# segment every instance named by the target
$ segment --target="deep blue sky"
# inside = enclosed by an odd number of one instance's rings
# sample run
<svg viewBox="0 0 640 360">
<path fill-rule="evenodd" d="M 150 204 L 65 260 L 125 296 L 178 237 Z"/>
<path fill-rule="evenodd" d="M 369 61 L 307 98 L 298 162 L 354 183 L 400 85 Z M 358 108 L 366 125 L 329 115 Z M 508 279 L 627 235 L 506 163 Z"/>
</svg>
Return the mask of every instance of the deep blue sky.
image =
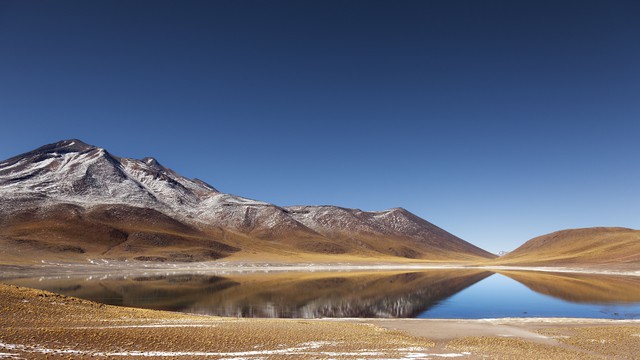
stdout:
<svg viewBox="0 0 640 360">
<path fill-rule="evenodd" d="M 564 228 L 599 226 L 640 227 L 640 1 L 475 1 L 448 0 L 436 1 L 275 1 L 60 1 L 0 0 L 0 158 L 6 158 L 56 140 L 78 138 L 118 155 L 138 158 L 152 156 L 185 176 L 201 178 L 222 191 L 284 205 L 301 204 L 330 204 L 373 210 L 401 206 L 467 240 L 491 251 L 510 250 L 532 237 Z"/>
</svg>

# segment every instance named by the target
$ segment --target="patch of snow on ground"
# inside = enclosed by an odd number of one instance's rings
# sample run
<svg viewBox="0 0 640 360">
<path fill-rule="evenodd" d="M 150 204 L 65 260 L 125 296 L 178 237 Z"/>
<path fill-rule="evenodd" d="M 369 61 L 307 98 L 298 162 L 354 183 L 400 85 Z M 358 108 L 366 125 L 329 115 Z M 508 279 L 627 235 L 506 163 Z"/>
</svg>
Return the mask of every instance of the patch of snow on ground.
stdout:
<svg viewBox="0 0 640 360">
<path fill-rule="evenodd" d="M 18 344 L 12 344 L 0 343 L 0 349 L 44 354 L 110 357 L 120 356 L 125 357 L 133 356 L 142 357 L 220 357 L 227 359 L 259 359 L 273 355 L 324 356 L 333 356 L 340 357 L 347 356 L 380 358 L 386 353 L 378 349 L 377 351 L 365 350 L 351 352 L 313 351 L 325 346 L 333 346 L 339 344 L 334 342 L 314 341 L 301 344 L 296 347 L 287 347 L 283 344 L 281 349 L 228 352 L 184 351 L 144 351 L 134 350 L 107 352 L 101 351 L 66 349 L 54 349 L 41 346 L 29 346 Z M 389 352 L 401 352 L 399 360 L 420 359 L 427 359 L 431 357 L 442 357 L 449 358 L 466 356 L 472 354 L 467 352 L 459 353 L 448 353 L 438 354 L 418 352 L 409 352 L 402 354 L 403 349 L 389 349 Z M 15 353 L 0 353 L 0 358 L 20 358 Z"/>
<path fill-rule="evenodd" d="M 76 327 L 73 329 L 104 329 L 137 328 L 180 328 L 201 327 L 205 327 L 212 328 L 218 326 L 215 324 L 149 324 L 145 325 L 121 325 L 103 326 L 81 327 Z"/>
<path fill-rule="evenodd" d="M 23 160 L 20 160 L 11 165 L 7 166 L 4 166 L 10 162 L 5 162 L 1 164 L 0 165 L 1 166 L 3 171 L 7 171 L 8 170 L 19 166 L 24 164 L 25 162 L 24 158 Z"/>
<path fill-rule="evenodd" d="M 0 359 L 25 359 L 21 357 L 20 358 L 19 354 L 11 353 L 0 352 Z"/>
</svg>

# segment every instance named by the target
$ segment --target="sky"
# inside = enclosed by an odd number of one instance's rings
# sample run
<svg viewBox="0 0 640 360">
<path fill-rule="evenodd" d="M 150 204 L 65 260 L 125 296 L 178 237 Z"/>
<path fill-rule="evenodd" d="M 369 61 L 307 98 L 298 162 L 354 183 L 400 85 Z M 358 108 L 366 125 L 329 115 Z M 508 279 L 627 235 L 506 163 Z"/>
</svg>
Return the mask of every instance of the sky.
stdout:
<svg viewBox="0 0 640 360">
<path fill-rule="evenodd" d="M 121 156 L 136 158 L 151 156 L 184 176 L 201 178 L 221 191 L 282 205 L 329 204 L 374 211 L 400 206 L 468 241 L 493 252 L 512 250 L 530 238 L 561 229 L 598 226 L 640 227 L 640 2 L 634 0 L 524 1 L 429 0 L 421 1 L 335 0 L 89 1 L 0 0 L 0 159 L 4 159 L 62 139 L 77 138 Z"/>
</svg>

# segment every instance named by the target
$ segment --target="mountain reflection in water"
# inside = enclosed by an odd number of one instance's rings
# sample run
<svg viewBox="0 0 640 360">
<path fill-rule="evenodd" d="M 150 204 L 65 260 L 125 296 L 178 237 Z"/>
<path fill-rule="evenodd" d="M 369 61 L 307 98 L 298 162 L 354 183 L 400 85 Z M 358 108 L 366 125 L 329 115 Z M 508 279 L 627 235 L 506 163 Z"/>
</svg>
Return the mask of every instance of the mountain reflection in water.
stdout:
<svg viewBox="0 0 640 360">
<path fill-rule="evenodd" d="M 640 303 L 640 276 L 618 276 L 590 274 L 553 273 L 518 271 L 500 271 L 501 274 L 519 282 L 536 292 L 564 300 L 576 303 L 604 304 L 611 303 Z"/>
<path fill-rule="evenodd" d="M 201 314 L 240 317 L 314 318 L 323 317 L 359 317 L 402 318 L 415 317 L 440 301 L 493 274 L 486 271 L 437 271 L 424 272 L 392 273 L 384 272 L 354 273 L 273 273 L 267 274 L 253 273 L 221 277 L 197 274 L 191 275 L 168 275 L 96 279 L 78 278 L 16 279 L 8 282 L 18 285 L 32 287 L 107 304 Z"/>
<path fill-rule="evenodd" d="M 494 274 L 488 271 L 464 269 L 421 271 L 401 271 L 306 273 L 283 272 L 277 273 L 236 273 L 229 275 L 191 274 L 114 277 L 116 276 L 15 278 L 0 280 L 5 283 L 41 289 L 107 304 L 134 307 L 233 317 L 277 317 L 282 318 L 357 317 L 388 318 L 437 317 L 465 317 L 478 318 L 490 316 L 534 316 L 536 297 L 555 298 L 556 303 L 545 302 L 557 307 L 548 316 L 567 316 L 573 311 L 566 307 L 569 303 L 592 304 L 630 304 L 625 317 L 634 318 L 640 309 L 640 277 L 566 274 L 519 271 L 500 271 L 499 278 L 484 279 Z M 592 312 L 575 312 L 581 316 L 599 316 L 599 308 L 594 308 Z M 527 291 L 518 290 L 523 298 L 511 299 L 506 295 L 515 293 L 517 287 Z M 513 312 L 508 310 L 515 303 Z"/>
</svg>

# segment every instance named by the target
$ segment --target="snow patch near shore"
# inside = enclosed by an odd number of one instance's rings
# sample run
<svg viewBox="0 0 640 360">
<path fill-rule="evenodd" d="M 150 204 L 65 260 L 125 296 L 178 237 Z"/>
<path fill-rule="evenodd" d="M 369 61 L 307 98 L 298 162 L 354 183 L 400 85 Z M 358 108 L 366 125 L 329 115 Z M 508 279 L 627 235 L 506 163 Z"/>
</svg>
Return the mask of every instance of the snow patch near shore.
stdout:
<svg viewBox="0 0 640 360">
<path fill-rule="evenodd" d="M 0 352 L 0 359 L 25 359 L 21 357 L 16 353 L 8 353 Z"/>
<path fill-rule="evenodd" d="M 31 267 L 30 271 L 35 274 L 47 273 L 47 278 L 68 278 L 72 275 L 85 274 L 92 276 L 121 277 L 123 270 L 132 275 L 144 275 L 158 273 L 172 275 L 188 273 L 197 274 L 218 274 L 223 275 L 243 273 L 312 272 L 386 271 L 468 270 L 483 270 L 495 272 L 506 271 L 523 271 L 557 273 L 569 273 L 603 275 L 620 276 L 640 276 L 640 271 L 634 271 L 555 267 L 488 266 L 478 266 L 454 264 L 385 263 L 370 264 L 348 263 L 268 263 L 237 261 L 227 261 L 184 263 L 146 263 L 89 259 L 87 264 L 56 262 L 45 262 Z M 24 268 L 18 273 L 7 275 L 24 276 Z"/>
<path fill-rule="evenodd" d="M 204 327 L 211 328 L 216 327 L 219 325 L 211 324 L 148 324 L 144 325 L 117 325 L 103 326 L 81 327 L 75 327 L 72 329 L 109 329 L 132 328 L 183 328 Z"/>
<path fill-rule="evenodd" d="M 435 354 L 437 353 L 415 352 L 418 348 L 393 349 L 385 350 L 364 350 L 349 352 L 319 351 L 322 347 L 339 345 L 338 343 L 322 341 L 305 342 L 297 346 L 279 349 L 226 352 L 184 351 L 149 351 L 131 350 L 108 352 L 103 351 L 81 350 L 64 348 L 56 349 L 40 346 L 30 346 L 19 344 L 12 344 L 0 343 L 0 349 L 30 353 L 106 357 L 127 357 L 132 356 L 143 357 L 223 357 L 227 359 L 254 359 L 272 355 L 293 355 L 308 356 L 367 357 L 378 358 L 392 354 L 397 354 L 401 358 L 388 358 L 398 360 L 427 359 L 434 357 L 452 358 L 472 355 L 468 352 Z M 20 358 L 18 353 L 0 353 L 0 358 Z"/>
</svg>

